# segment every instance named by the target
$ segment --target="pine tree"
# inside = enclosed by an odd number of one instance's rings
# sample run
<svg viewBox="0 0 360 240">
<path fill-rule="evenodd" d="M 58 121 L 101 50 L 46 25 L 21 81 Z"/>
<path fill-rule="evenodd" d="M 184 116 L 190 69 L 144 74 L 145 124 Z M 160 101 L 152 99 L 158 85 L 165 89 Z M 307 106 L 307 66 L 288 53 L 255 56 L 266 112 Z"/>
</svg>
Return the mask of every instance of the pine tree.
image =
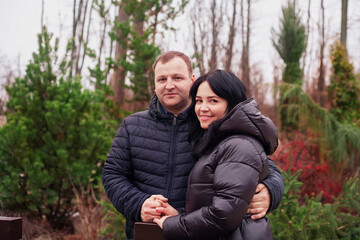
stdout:
<svg viewBox="0 0 360 240">
<path fill-rule="evenodd" d="M 116 42 L 116 47 L 119 52 L 118 58 L 114 60 L 115 63 L 114 70 L 120 74 L 114 76 L 122 79 L 112 79 L 115 81 L 120 81 L 120 89 L 112 89 L 119 92 L 126 88 L 130 88 L 133 95 L 133 99 L 126 99 L 127 101 L 138 102 L 140 106 L 133 109 L 134 110 L 142 109 L 147 107 L 150 99 L 154 92 L 152 65 L 156 57 L 160 54 L 161 50 L 155 43 L 155 38 L 160 28 L 169 29 L 168 21 L 175 18 L 184 8 L 188 1 L 184 0 L 179 1 L 169 0 L 144 0 L 142 1 L 132 0 L 121 1 L 119 5 L 121 12 L 118 19 L 114 21 L 114 28 L 109 34 L 112 40 Z M 125 84 L 125 77 L 129 80 L 130 84 Z M 122 103 L 124 99 L 118 99 L 117 102 Z M 118 94 L 123 96 L 125 94 Z"/>
<path fill-rule="evenodd" d="M 287 5 L 281 9 L 283 14 L 281 21 L 279 33 L 273 30 L 273 36 L 272 41 L 274 46 L 286 65 L 285 69 L 282 76 L 283 83 L 280 98 L 280 115 L 282 130 L 286 131 L 293 130 L 297 130 L 298 128 L 299 115 L 300 113 L 296 107 L 297 99 L 287 97 L 283 96 L 288 84 L 296 84 L 300 86 L 302 85 L 302 72 L 300 66 L 300 58 L 306 47 L 306 40 L 305 27 L 301 22 L 301 18 L 298 12 L 296 11 L 295 2 L 288 1 Z"/>
<path fill-rule="evenodd" d="M 343 189 L 343 193 L 337 198 L 333 204 L 321 204 L 321 194 L 318 195 L 306 196 L 305 204 L 299 203 L 299 187 L 303 184 L 296 179 L 302 171 L 298 171 L 292 175 L 289 167 L 289 171 L 282 172 L 284 177 L 284 186 L 285 192 L 281 203 L 278 208 L 267 215 L 270 221 L 274 239 L 285 240 L 292 239 L 296 240 L 309 239 L 359 239 L 360 235 L 359 210 L 360 210 L 360 196 L 359 191 L 360 183 L 359 174 L 355 174 L 352 178 L 345 182 Z"/>
<path fill-rule="evenodd" d="M 73 196 L 70 181 L 72 180 L 77 186 L 86 184 L 90 181 L 96 181 L 100 175 L 101 167 L 111 143 L 113 134 L 103 116 L 105 97 L 104 91 L 98 89 L 94 91 L 83 89 L 80 80 L 80 76 L 73 80 L 67 69 L 72 64 L 66 60 L 59 62 L 57 54 L 58 44 L 57 40 L 53 43 L 51 34 L 44 28 L 42 33 L 38 35 L 39 51 L 33 54 L 33 60 L 28 64 L 25 77 L 16 79 L 12 85 L 6 88 L 9 95 L 9 100 L 7 104 L 7 114 L 8 123 L 0 129 L 0 175 L 2 179 L 0 183 L 0 196 L 5 209 L 9 211 L 23 212 L 41 217 L 45 216 L 56 227 L 61 227 L 74 210 L 72 202 Z"/>
<path fill-rule="evenodd" d="M 339 121 L 345 123 L 354 123 L 360 127 L 360 94 L 360 79 L 356 78 L 353 72 L 353 65 L 349 62 L 344 45 L 340 44 L 339 42 L 335 42 L 332 46 L 330 52 L 330 57 L 332 64 L 332 72 L 330 84 L 328 88 L 329 96 L 329 100 L 331 103 L 331 107 L 330 112 L 334 114 Z"/>
</svg>

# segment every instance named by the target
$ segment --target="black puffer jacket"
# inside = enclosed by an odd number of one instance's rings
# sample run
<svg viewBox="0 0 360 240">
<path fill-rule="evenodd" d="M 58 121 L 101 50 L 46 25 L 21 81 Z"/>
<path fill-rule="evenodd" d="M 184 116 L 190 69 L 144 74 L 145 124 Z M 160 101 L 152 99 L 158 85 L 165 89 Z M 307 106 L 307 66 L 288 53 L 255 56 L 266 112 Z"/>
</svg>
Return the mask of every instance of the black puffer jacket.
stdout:
<svg viewBox="0 0 360 240">
<path fill-rule="evenodd" d="M 135 221 L 141 221 L 140 216 L 141 207 L 144 201 L 153 194 L 160 194 L 168 198 L 170 204 L 176 208 L 183 208 L 185 205 L 185 198 L 188 176 L 194 164 L 194 159 L 191 155 L 190 148 L 188 141 L 188 127 L 186 114 L 179 114 L 176 119 L 173 114 L 165 114 L 156 96 L 153 97 L 148 111 L 138 112 L 126 118 L 122 123 L 115 136 L 104 166 L 102 179 L 107 195 L 117 210 L 126 217 L 126 234 L 130 240 L 133 236 L 133 226 Z"/>
<path fill-rule="evenodd" d="M 207 154 L 201 157 L 194 167 L 189 178 L 186 206 L 186 213 L 165 219 L 163 226 L 163 232 L 167 239 L 217 239 L 230 233 L 239 227 L 251 201 L 257 185 L 267 174 L 268 165 L 267 154 L 272 154 L 278 146 L 277 130 L 271 120 L 265 117 L 259 112 L 257 103 L 250 99 L 237 105 L 221 122 L 215 130 L 218 136 L 227 136 Z"/>
</svg>

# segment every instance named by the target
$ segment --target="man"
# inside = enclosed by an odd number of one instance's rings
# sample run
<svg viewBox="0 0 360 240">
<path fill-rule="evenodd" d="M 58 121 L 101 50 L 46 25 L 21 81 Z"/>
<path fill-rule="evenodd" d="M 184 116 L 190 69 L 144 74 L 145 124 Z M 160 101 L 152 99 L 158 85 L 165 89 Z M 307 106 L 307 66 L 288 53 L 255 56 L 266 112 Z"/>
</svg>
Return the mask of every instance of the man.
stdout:
<svg viewBox="0 0 360 240">
<path fill-rule="evenodd" d="M 152 99 L 148 110 L 133 114 L 124 120 L 116 134 L 103 169 L 103 184 L 109 198 L 117 210 L 126 217 L 126 234 L 128 239 L 133 239 L 133 229 L 135 221 L 152 222 L 155 217 L 159 217 L 160 213 L 156 211 L 156 207 L 161 207 L 160 201 L 167 201 L 176 209 L 184 208 L 188 176 L 196 159 L 191 155 L 189 143 L 187 138 L 188 128 L 186 113 L 187 109 L 190 104 L 189 91 L 195 79 L 192 73 L 191 61 L 188 56 L 180 52 L 172 51 L 159 56 L 153 66 L 155 77 L 155 94 Z M 249 207 L 248 213 L 253 213 L 252 219 L 263 217 L 267 211 L 275 209 L 280 203 L 283 193 L 283 182 L 282 175 L 271 160 L 269 160 L 269 176 L 258 186 L 257 191 Z"/>
</svg>

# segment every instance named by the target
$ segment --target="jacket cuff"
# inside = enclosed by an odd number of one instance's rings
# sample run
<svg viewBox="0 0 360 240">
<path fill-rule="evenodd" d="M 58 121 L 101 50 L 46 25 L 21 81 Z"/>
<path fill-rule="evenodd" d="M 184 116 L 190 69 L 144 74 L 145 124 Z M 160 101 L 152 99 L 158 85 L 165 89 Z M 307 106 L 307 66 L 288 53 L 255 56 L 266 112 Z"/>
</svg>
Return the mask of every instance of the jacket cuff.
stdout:
<svg viewBox="0 0 360 240">
<path fill-rule="evenodd" d="M 182 224 L 180 224 L 181 218 L 182 215 L 178 215 L 170 217 L 167 218 L 163 223 L 163 234 L 167 240 L 168 239 L 176 240 L 178 239 L 180 240 L 186 238 L 186 230 L 185 232 L 183 228 L 182 230 Z"/>
<path fill-rule="evenodd" d="M 182 214 L 185 213 L 185 208 L 179 208 L 177 209 L 176 209 L 178 213 L 178 214 Z"/>
</svg>

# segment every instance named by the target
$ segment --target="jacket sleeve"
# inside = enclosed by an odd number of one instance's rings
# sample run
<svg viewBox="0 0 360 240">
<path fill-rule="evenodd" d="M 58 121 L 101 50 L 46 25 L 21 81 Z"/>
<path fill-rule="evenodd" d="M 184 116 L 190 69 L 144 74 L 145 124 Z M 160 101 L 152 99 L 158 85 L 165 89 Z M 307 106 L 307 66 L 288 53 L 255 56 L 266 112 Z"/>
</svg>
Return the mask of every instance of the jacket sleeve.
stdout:
<svg viewBox="0 0 360 240">
<path fill-rule="evenodd" d="M 131 158 L 129 136 L 126 125 L 126 119 L 125 119 L 117 132 L 112 144 L 105 163 L 102 174 L 102 181 L 108 197 L 116 209 L 128 219 L 135 221 L 141 221 L 140 213 L 142 204 L 151 195 L 141 192 L 133 183 L 133 168 Z"/>
<path fill-rule="evenodd" d="M 257 152 L 252 144 L 246 140 L 239 143 L 227 145 L 225 148 L 220 147 L 218 152 L 215 157 L 215 162 L 219 161 L 214 171 L 213 181 L 214 195 L 210 204 L 192 212 L 167 218 L 164 222 L 163 227 L 163 234 L 168 239 L 216 239 L 229 233 L 236 229 L 240 224 L 248 208 L 248 206 L 254 194 L 259 178 L 259 170 L 263 166 L 260 159 L 260 153 Z"/>
<path fill-rule="evenodd" d="M 262 182 L 268 189 L 270 193 L 271 199 L 271 200 L 268 212 L 274 210 L 279 206 L 282 199 L 282 197 L 284 193 L 284 188 L 283 177 L 281 172 L 279 169 L 270 158 L 268 158 L 269 168 L 269 173 L 268 175 Z"/>
</svg>

